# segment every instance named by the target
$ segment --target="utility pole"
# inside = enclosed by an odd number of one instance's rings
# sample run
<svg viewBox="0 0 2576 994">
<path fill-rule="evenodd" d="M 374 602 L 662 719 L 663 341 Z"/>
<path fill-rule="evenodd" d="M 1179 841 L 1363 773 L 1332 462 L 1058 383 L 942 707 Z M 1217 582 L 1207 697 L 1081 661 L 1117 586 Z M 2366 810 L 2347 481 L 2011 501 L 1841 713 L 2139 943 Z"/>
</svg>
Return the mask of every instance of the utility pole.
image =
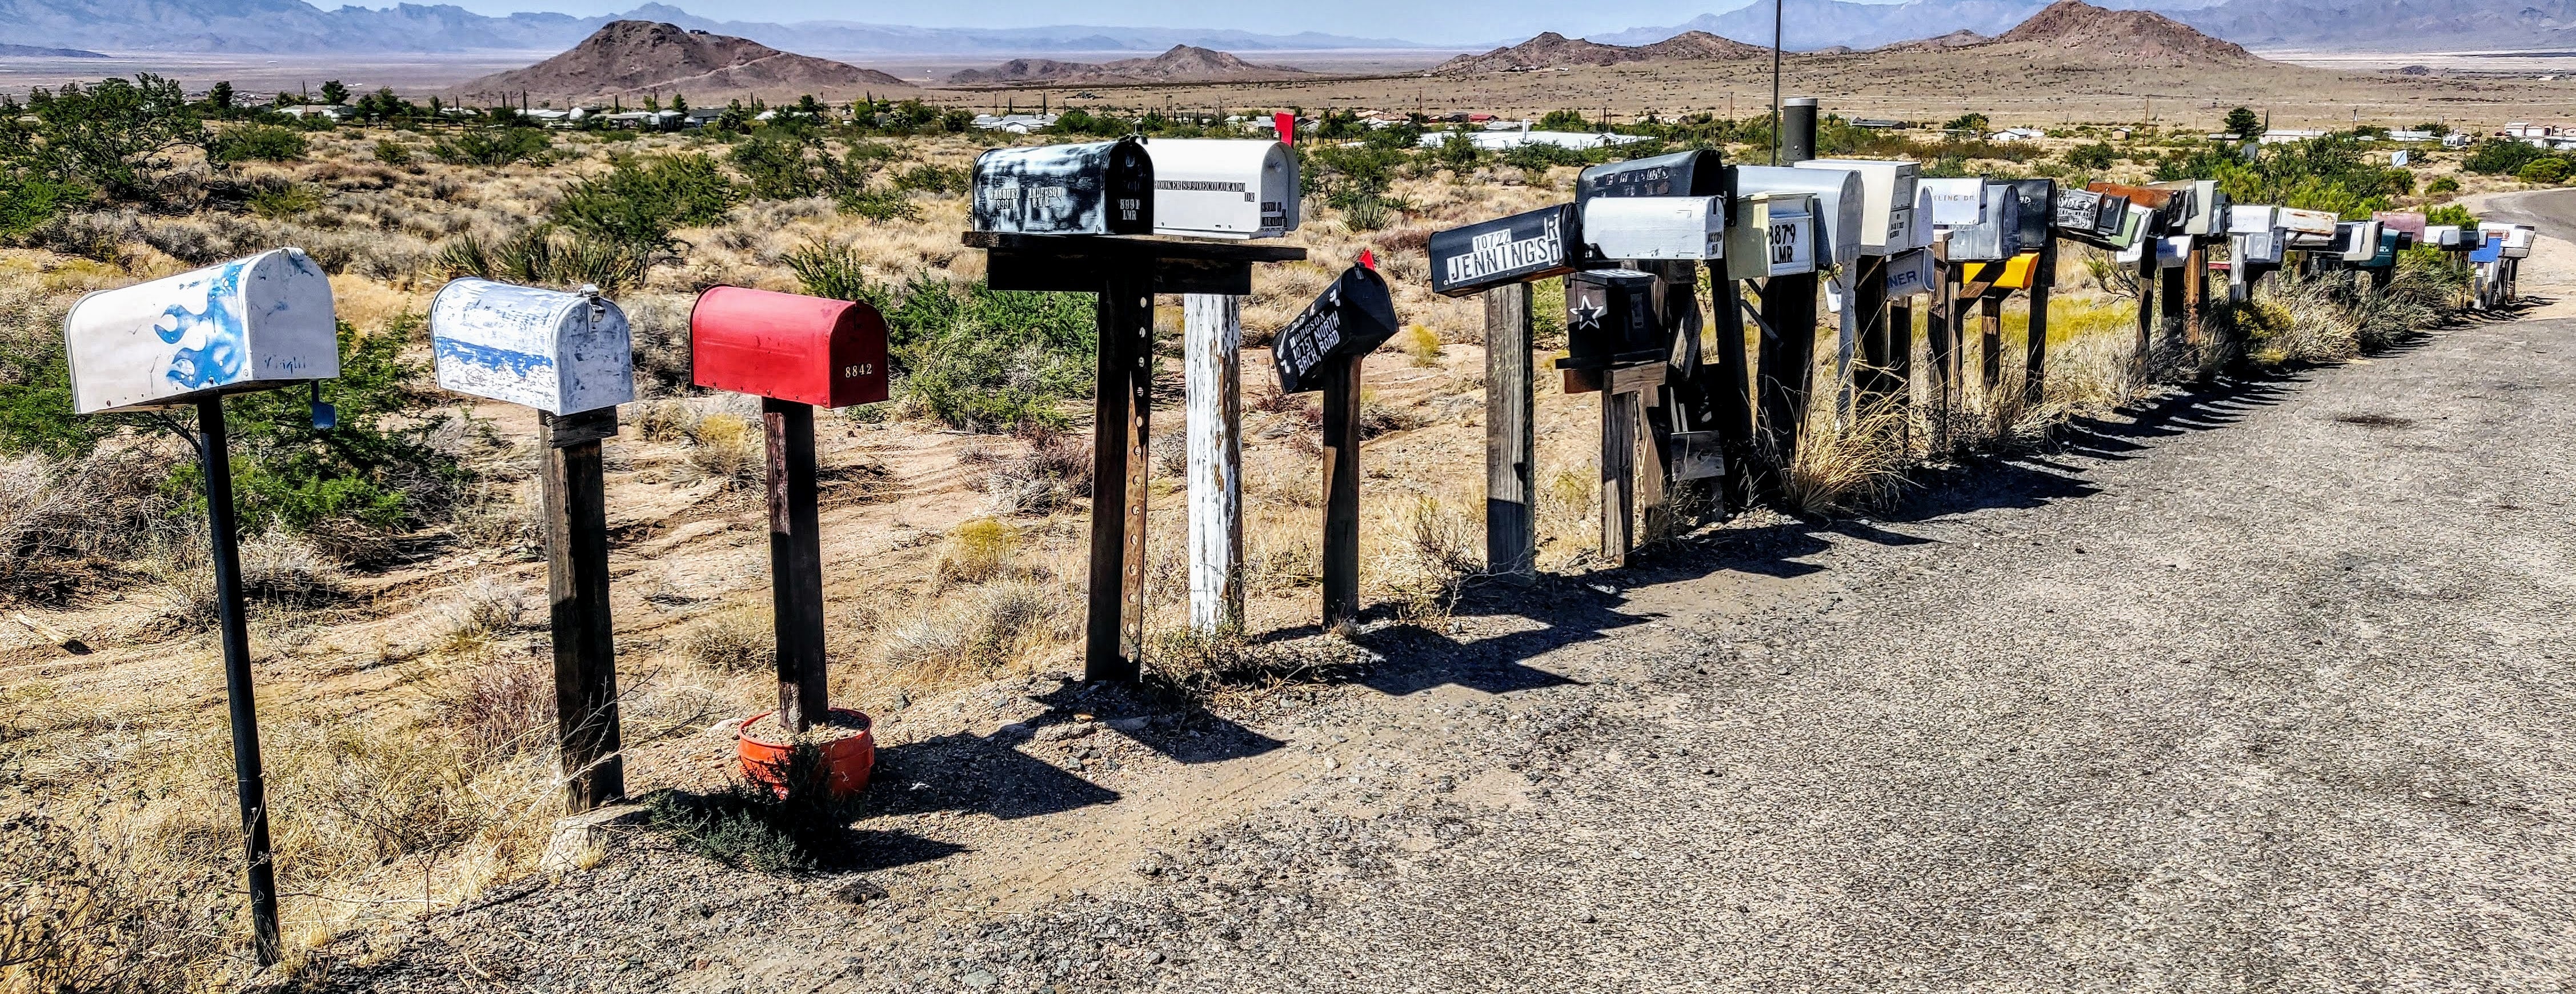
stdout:
<svg viewBox="0 0 2576 994">
<path fill-rule="evenodd" d="M 1772 133 L 1770 166 L 1780 166 L 1781 96 L 1781 59 L 1783 12 L 1785 0 L 1774 0 L 1775 12 L 1775 25 L 1772 67 Z"/>
</svg>

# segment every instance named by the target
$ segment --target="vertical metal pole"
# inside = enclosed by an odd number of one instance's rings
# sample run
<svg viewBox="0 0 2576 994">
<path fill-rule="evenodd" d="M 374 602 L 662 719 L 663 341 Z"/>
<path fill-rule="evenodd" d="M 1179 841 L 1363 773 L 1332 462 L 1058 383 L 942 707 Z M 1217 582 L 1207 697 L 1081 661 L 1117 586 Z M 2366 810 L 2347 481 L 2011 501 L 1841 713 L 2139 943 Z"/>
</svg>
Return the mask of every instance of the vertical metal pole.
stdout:
<svg viewBox="0 0 2576 994">
<path fill-rule="evenodd" d="M 1095 406 L 1094 477 L 1085 662 L 1087 680 L 1135 680 L 1141 673 L 1148 419 L 1152 368 L 1151 333 L 1152 305 L 1150 268 L 1140 262 L 1112 270 L 1097 301 L 1099 344 Z"/>
<path fill-rule="evenodd" d="M 2045 359 L 2048 338 L 2049 308 L 2057 259 L 2056 240 L 2053 235 L 2043 243 L 2028 293 L 2029 317 L 2026 325 L 2024 397 L 2026 405 L 2035 407 L 2044 401 Z"/>
<path fill-rule="evenodd" d="M 616 432 L 615 407 L 561 417 L 539 412 L 540 443 L 543 451 L 542 490 L 561 768 L 567 809 L 574 814 L 591 810 L 624 795 L 620 724 L 611 615 L 601 436 Z"/>
<path fill-rule="evenodd" d="M 1755 443 L 1753 396 L 1740 285 L 1727 275 L 1724 261 L 1709 263 L 1714 298 L 1712 311 L 1715 317 L 1716 383 L 1712 389 L 1725 462 L 1725 497 L 1730 506 L 1746 506 L 1751 501 Z"/>
<path fill-rule="evenodd" d="M 236 769 L 236 781 L 246 858 L 247 881 L 257 961 L 264 966 L 276 963 L 281 951 L 278 907 L 244 605 L 226 428 L 220 396 L 198 401 L 198 450 L 204 475 L 221 644 L 225 669 L 229 718 Z"/>
<path fill-rule="evenodd" d="M 1781 91 L 1781 73 L 1784 9 L 1785 0 L 1775 0 L 1774 43 L 1772 47 L 1772 135 L 1770 165 L 1775 166 L 1781 165 L 1782 135 L 1784 130 Z"/>
<path fill-rule="evenodd" d="M 1323 589 L 1323 627 L 1328 629 L 1358 620 L 1360 606 L 1358 569 L 1360 449 L 1360 399 L 1363 356 L 1352 356 L 1345 360 L 1329 360 L 1323 390 L 1322 440 L 1325 450 L 1324 483 L 1324 537 L 1321 568 Z"/>
<path fill-rule="evenodd" d="M 1487 566 L 1491 572 L 1529 582 L 1535 579 L 1533 380 L 1531 289 L 1527 284 L 1513 284 L 1484 290 L 1486 367 L 1486 465 L 1487 469 L 1486 536 Z"/>
<path fill-rule="evenodd" d="M 778 722 L 790 733 L 801 733 L 828 716 L 828 682 L 826 677 L 813 407 L 801 402 L 763 398 L 763 420 L 767 457 L 767 484 L 779 698 Z"/>
<path fill-rule="evenodd" d="M 1241 509 L 1240 381 L 1241 298 L 1233 295 L 1191 294 L 1183 297 L 1184 310 L 1190 601 L 1191 627 L 1206 635 L 1240 627 L 1243 616 L 1243 531 Z"/>
</svg>

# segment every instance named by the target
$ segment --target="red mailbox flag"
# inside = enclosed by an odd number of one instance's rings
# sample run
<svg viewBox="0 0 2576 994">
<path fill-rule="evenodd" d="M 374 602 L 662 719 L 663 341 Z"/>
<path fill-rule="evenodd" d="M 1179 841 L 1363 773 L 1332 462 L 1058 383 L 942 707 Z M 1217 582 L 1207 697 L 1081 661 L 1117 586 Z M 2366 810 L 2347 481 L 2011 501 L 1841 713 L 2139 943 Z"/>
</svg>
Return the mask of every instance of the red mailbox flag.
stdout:
<svg viewBox="0 0 2576 994">
<path fill-rule="evenodd" d="M 1278 135 L 1278 140 L 1287 145 L 1293 145 L 1295 140 L 1296 118 L 1293 113 L 1281 112 L 1274 114 L 1274 125 Z"/>
<path fill-rule="evenodd" d="M 720 285 L 703 293 L 691 314 L 693 381 L 700 386 L 834 408 L 886 400 L 888 396 L 887 364 L 887 324 L 870 304 Z"/>
</svg>

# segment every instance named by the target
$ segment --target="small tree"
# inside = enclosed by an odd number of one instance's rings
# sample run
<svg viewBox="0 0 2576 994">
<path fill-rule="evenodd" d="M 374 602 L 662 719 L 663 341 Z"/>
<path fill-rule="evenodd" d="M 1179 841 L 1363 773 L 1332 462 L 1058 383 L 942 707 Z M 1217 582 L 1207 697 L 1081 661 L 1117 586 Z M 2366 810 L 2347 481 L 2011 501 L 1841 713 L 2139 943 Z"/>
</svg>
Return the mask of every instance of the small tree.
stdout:
<svg viewBox="0 0 2576 994">
<path fill-rule="evenodd" d="M 234 86 L 228 81 L 219 81 L 210 88 L 207 98 L 208 105 L 220 113 L 231 110 L 234 102 Z"/>
<path fill-rule="evenodd" d="M 2225 121 L 2225 130 L 2230 134 L 2242 140 L 2253 140 L 2259 138 L 2264 129 L 2260 117 L 2247 107 L 2240 106 L 2231 110 L 2227 115 Z"/>
<path fill-rule="evenodd" d="M 345 84 L 338 80 L 329 80 L 324 83 L 320 92 L 320 97 L 323 103 L 330 105 L 345 105 L 349 99 L 350 93 Z"/>
<path fill-rule="evenodd" d="M 1991 123 L 1989 117 L 1982 113 L 1970 112 L 1950 120 L 1943 125 L 1943 129 L 1949 131 L 1961 131 L 1981 134 L 1988 130 Z"/>
<path fill-rule="evenodd" d="M 685 115 L 690 108 L 684 94 L 675 93 L 671 101 L 670 110 Z"/>
</svg>

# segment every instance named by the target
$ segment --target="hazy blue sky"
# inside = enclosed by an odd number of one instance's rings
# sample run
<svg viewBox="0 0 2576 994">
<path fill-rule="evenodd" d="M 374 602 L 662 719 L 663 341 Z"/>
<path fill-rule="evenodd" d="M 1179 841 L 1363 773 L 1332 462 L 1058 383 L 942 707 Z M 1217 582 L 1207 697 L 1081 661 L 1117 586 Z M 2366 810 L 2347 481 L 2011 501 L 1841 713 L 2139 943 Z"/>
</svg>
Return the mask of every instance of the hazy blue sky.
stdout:
<svg viewBox="0 0 2576 994">
<path fill-rule="evenodd" d="M 1289 2 L 1211 2 L 1207 0 L 1103 0 L 1073 5 L 1056 0 L 977 0 L 967 3 L 889 2 L 885 0 L 677 0 L 672 5 L 712 19 L 772 21 L 835 20 L 945 27 L 1026 27 L 1058 24 L 1230 28 L 1272 33 L 1312 31 L 1367 37 L 1394 37 L 1430 42 L 1475 42 L 1522 37 L 1547 29 L 1573 34 L 1680 23 L 1705 12 L 1721 12 L 1744 6 L 1747 0 L 1713 0 L 1683 5 L 1645 0 L 1605 0 L 1576 4 L 1555 0 L 1296 0 Z M 544 9 L 584 16 L 632 10 L 645 0 L 444 0 L 487 15 Z M 351 0 L 365 6 L 386 6 L 386 0 Z M 340 0 L 327 0 L 322 5 L 338 7 Z"/>
</svg>

